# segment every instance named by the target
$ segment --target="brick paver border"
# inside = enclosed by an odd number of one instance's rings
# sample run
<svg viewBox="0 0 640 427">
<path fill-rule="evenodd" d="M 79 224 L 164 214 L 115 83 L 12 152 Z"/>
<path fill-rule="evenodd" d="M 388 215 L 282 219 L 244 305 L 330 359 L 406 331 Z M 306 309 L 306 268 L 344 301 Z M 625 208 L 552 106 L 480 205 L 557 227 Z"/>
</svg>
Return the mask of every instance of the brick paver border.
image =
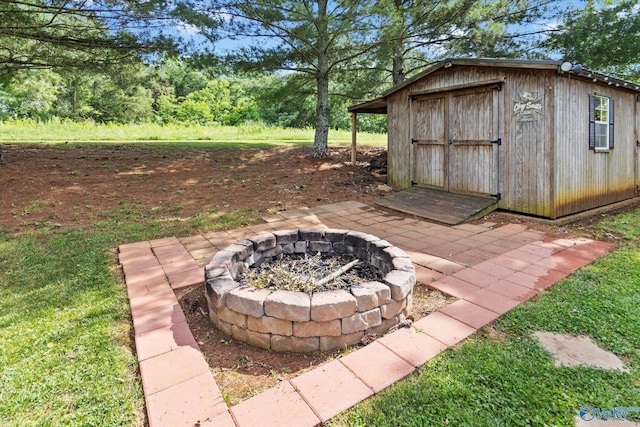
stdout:
<svg viewBox="0 0 640 427">
<path fill-rule="evenodd" d="M 174 237 L 121 245 L 119 249 L 119 260 L 124 273 L 132 313 L 136 346 L 150 426 L 218 426 L 222 427 L 277 426 L 316 426 L 407 376 L 439 353 L 456 344 L 524 301 L 528 300 L 566 276 L 611 250 L 612 244 L 586 239 L 551 239 L 520 224 L 510 224 L 498 227 L 493 224 L 444 226 L 388 213 L 356 202 L 337 204 L 285 212 L 265 218 L 263 225 L 178 239 Z M 238 239 L 266 231 L 310 227 L 355 229 L 386 239 L 409 253 L 423 284 L 460 299 L 418 321 L 409 328 L 401 329 L 345 356 L 276 386 L 235 406 L 228 408 L 187 324 L 173 290 L 204 284 L 203 266 L 219 250 Z"/>
</svg>

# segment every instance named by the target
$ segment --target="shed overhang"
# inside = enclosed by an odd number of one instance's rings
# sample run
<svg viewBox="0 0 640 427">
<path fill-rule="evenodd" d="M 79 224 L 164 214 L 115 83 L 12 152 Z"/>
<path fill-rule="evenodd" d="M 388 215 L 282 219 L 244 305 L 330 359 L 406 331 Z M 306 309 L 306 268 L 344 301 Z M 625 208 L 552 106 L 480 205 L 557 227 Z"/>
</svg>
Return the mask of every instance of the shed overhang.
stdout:
<svg viewBox="0 0 640 427">
<path fill-rule="evenodd" d="M 348 112 L 360 114 L 362 113 L 375 114 L 387 114 L 387 102 L 385 97 L 379 98 L 363 102 L 349 107 Z"/>
</svg>

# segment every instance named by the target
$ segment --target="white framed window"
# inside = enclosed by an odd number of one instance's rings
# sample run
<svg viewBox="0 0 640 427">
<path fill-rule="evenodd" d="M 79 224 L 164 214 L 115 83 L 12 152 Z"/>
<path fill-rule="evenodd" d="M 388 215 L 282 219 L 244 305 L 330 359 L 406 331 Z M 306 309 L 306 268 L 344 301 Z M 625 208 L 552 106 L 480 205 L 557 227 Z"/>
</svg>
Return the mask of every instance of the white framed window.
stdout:
<svg viewBox="0 0 640 427">
<path fill-rule="evenodd" d="M 614 148 L 614 104 L 612 99 L 606 96 L 597 94 L 589 95 L 589 149 L 597 151 L 605 151 Z"/>
</svg>

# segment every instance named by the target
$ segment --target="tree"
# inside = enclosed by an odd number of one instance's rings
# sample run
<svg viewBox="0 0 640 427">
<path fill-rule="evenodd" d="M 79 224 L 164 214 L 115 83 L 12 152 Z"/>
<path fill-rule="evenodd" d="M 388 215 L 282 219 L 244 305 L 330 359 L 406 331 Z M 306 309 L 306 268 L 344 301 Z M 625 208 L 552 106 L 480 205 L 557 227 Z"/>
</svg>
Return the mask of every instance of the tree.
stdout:
<svg viewBox="0 0 640 427">
<path fill-rule="evenodd" d="M 563 23 L 559 28 L 559 32 L 550 36 L 543 45 L 547 50 L 553 53 L 559 53 L 564 59 L 596 70 L 624 75 L 629 78 L 640 79 L 640 11 L 637 0 L 603 1 L 588 0 L 583 10 L 568 11 Z"/>
<path fill-rule="evenodd" d="M 139 53 L 153 51 L 170 45 L 162 35 L 162 30 L 155 26 L 155 20 L 165 15 L 162 6 L 165 2 L 161 0 L 148 0 L 144 2 L 124 0 L 3 0 L 0 4 L 0 76 L 19 70 L 51 68 L 72 69 L 98 69 L 121 64 L 137 57 Z M 142 31 L 141 23 L 145 24 Z"/>
<path fill-rule="evenodd" d="M 285 128 L 311 128 L 315 122 L 315 104 L 313 86 L 310 87 L 308 77 L 301 74 L 289 73 L 284 75 L 275 73 L 255 73 L 251 90 L 255 100 L 260 120 L 266 123 Z"/>
<path fill-rule="evenodd" d="M 482 0 L 441 0 L 427 1 L 405 0 L 377 0 L 375 9 L 379 47 L 377 53 L 383 68 L 390 74 L 394 85 L 401 83 L 409 75 L 413 74 L 431 64 L 435 59 L 453 55 L 493 57 L 509 57 L 521 56 L 525 53 L 518 50 L 519 44 L 514 41 L 545 30 L 532 29 L 531 24 L 543 17 L 548 20 L 556 2 L 551 0 L 486 1 Z"/>
<path fill-rule="evenodd" d="M 90 101 L 95 88 L 96 73 L 89 70 L 79 70 L 69 71 L 61 70 L 57 73 L 62 77 L 59 86 L 59 93 L 57 101 L 55 114 L 61 117 L 77 120 L 90 117 L 96 112 L 91 108 Z M 31 73 L 43 73 L 52 72 L 51 70 L 30 70 Z"/>
<path fill-rule="evenodd" d="M 27 118 L 39 120 L 47 118 L 53 109 L 59 92 L 58 86 L 61 79 L 60 76 L 49 70 L 38 73 L 27 71 L 20 72 L 19 84 L 12 84 L 5 82 L 0 89 L 0 118 Z M 17 83 L 19 79 L 14 79 L 12 83 Z"/>
<path fill-rule="evenodd" d="M 382 71 L 387 70 L 393 84 L 401 83 L 405 78 L 428 65 L 445 52 L 463 48 L 463 44 L 453 45 L 453 41 L 469 39 L 468 47 L 473 47 L 475 52 L 503 54 L 516 44 L 507 41 L 514 36 L 505 32 L 507 26 L 516 23 L 530 23 L 547 12 L 554 0 L 525 0 L 503 1 L 469 0 L 375 0 L 331 2 L 327 0 L 219 0 L 215 2 L 200 0 L 184 0 L 179 8 L 181 17 L 188 23 L 201 29 L 205 35 L 220 37 L 219 29 L 248 44 L 234 58 L 237 64 L 255 69 L 307 76 L 314 84 L 316 111 L 313 156 L 326 157 L 331 111 L 330 105 L 332 82 L 338 74 L 343 79 L 362 78 L 361 89 L 342 95 L 355 99 L 366 94 L 375 95 L 388 84 Z M 490 47 L 498 42 L 500 49 Z"/>
<path fill-rule="evenodd" d="M 328 153 L 328 135 L 330 124 L 329 85 L 332 73 L 342 64 L 370 50 L 373 46 L 367 32 L 368 24 L 367 19 L 369 2 L 351 0 L 340 2 L 330 2 L 326 0 L 284 0 L 222 1 L 212 6 L 211 2 L 185 1 L 183 19 L 206 30 L 210 28 L 212 22 L 205 18 L 218 14 L 225 17 L 213 21 L 214 25 L 223 20 L 232 33 L 250 43 L 247 47 L 243 48 L 236 60 L 255 69 L 301 73 L 313 79 L 316 93 L 315 133 L 312 154 L 316 157 L 325 157 Z"/>
<path fill-rule="evenodd" d="M 205 72 L 196 69 L 188 62 L 184 60 L 176 58 L 165 58 L 156 65 L 156 69 L 158 74 L 157 79 L 166 81 L 169 85 L 173 87 L 173 94 L 179 99 L 183 99 L 191 93 L 205 88 L 208 82 L 208 77 Z"/>
<path fill-rule="evenodd" d="M 445 44 L 446 50 L 448 56 L 460 56 L 482 58 L 527 58 L 532 59 L 540 57 L 539 53 L 532 49 L 528 44 L 522 42 L 520 35 L 509 32 L 506 25 L 502 22 L 491 21 L 481 26 L 478 26 L 469 30 L 465 38 L 455 39 L 450 41 Z"/>
<path fill-rule="evenodd" d="M 411 61 L 418 64 L 417 67 L 423 67 L 428 60 L 429 54 L 425 59 L 424 51 L 430 47 L 444 42 L 455 36 L 456 31 L 463 18 L 476 0 L 468 0 L 417 2 L 410 0 L 377 0 L 375 11 L 378 17 L 377 24 L 378 37 L 380 41 L 378 54 L 383 58 L 389 58 L 382 65 L 391 73 L 393 85 L 397 85 L 405 80 L 406 76 L 415 70 L 405 68 L 407 63 Z"/>
</svg>

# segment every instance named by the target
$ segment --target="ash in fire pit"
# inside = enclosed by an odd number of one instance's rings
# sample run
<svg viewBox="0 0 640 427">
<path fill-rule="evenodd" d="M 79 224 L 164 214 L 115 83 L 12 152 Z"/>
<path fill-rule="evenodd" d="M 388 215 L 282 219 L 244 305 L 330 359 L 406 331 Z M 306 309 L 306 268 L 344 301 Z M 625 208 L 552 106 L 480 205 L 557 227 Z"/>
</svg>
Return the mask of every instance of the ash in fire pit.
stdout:
<svg viewBox="0 0 640 427">
<path fill-rule="evenodd" d="M 237 242 L 216 254 L 210 264 L 205 267 L 206 293 L 210 319 L 220 330 L 238 340 L 259 347 L 276 351 L 305 351 L 326 350 L 356 344 L 366 335 L 380 335 L 406 318 L 411 311 L 411 300 L 415 277 L 415 269 L 406 253 L 387 242 L 369 234 L 345 230 L 301 229 L 268 233 Z"/>
</svg>

